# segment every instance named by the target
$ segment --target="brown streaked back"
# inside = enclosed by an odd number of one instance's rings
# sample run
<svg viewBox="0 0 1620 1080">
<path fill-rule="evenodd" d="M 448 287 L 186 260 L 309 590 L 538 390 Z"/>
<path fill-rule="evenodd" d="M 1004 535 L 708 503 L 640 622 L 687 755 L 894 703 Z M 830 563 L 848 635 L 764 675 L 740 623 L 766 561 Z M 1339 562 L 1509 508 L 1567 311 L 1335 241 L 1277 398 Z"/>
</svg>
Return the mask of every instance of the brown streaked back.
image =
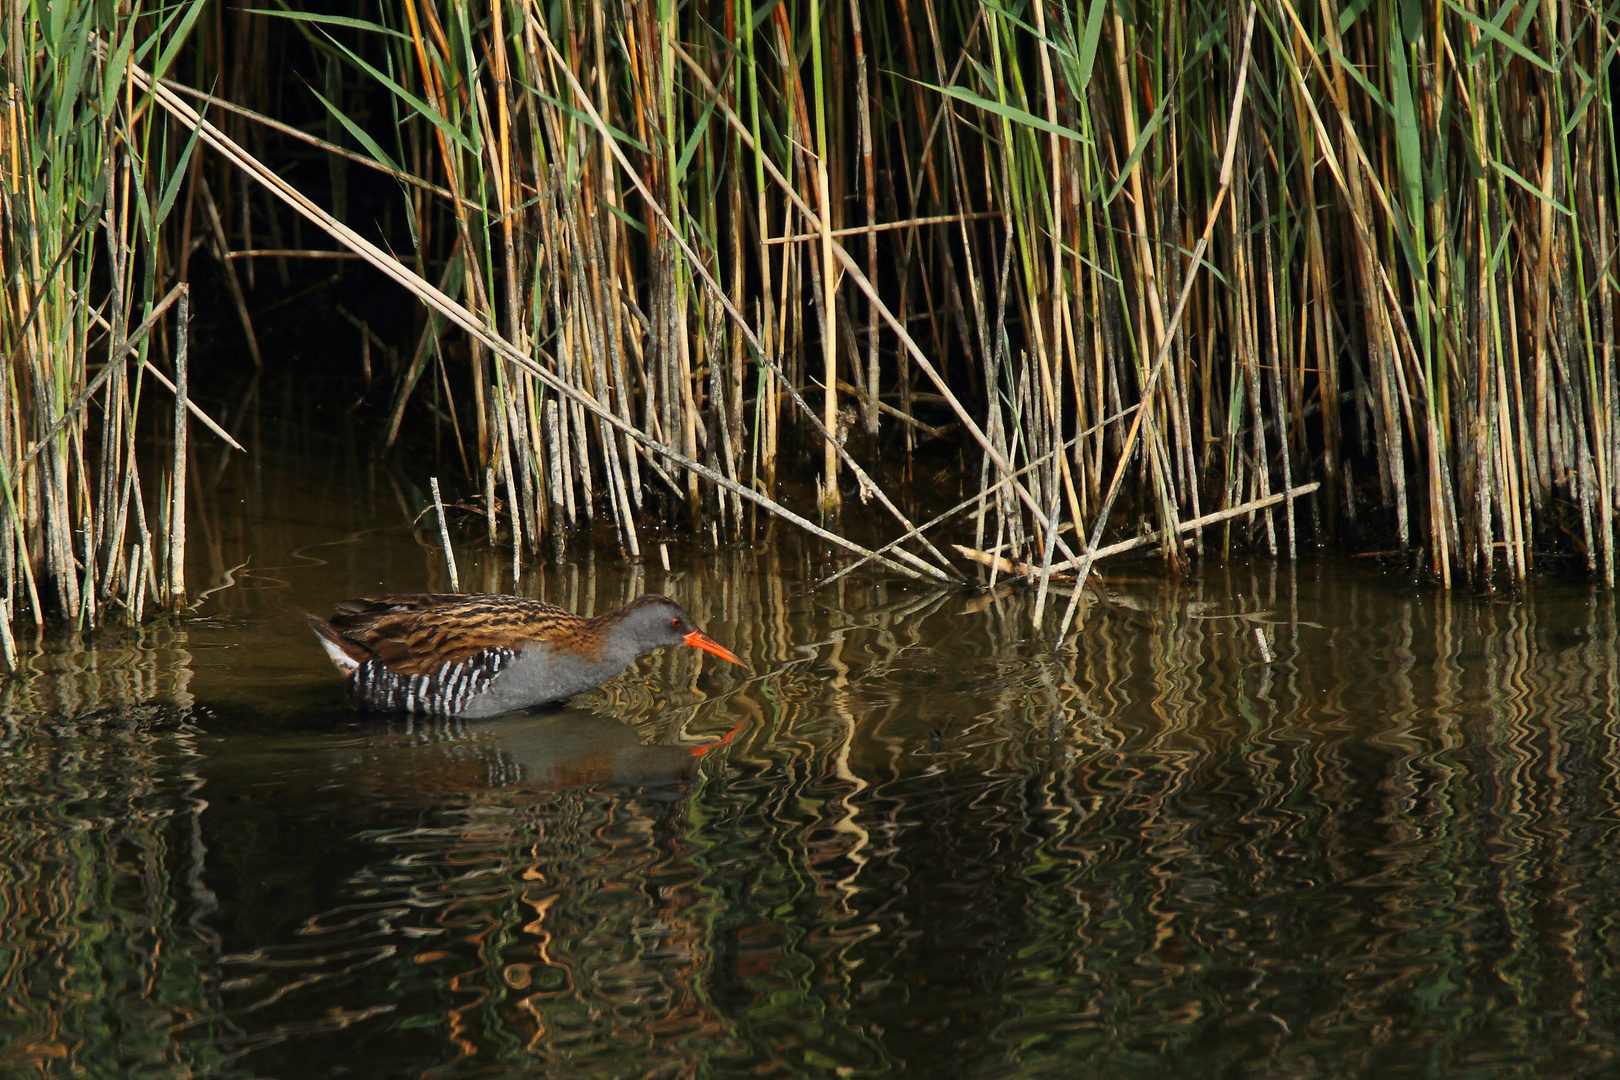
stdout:
<svg viewBox="0 0 1620 1080">
<path fill-rule="evenodd" d="M 407 675 L 428 675 L 446 664 L 461 661 L 490 648 L 515 649 L 529 642 L 543 642 L 593 661 L 601 655 L 606 627 L 625 611 L 661 598 L 644 597 L 618 611 L 593 618 L 579 616 L 546 602 L 502 594 L 395 594 L 346 600 L 338 603 L 329 624 L 343 639 L 377 659 L 390 670 Z"/>
</svg>

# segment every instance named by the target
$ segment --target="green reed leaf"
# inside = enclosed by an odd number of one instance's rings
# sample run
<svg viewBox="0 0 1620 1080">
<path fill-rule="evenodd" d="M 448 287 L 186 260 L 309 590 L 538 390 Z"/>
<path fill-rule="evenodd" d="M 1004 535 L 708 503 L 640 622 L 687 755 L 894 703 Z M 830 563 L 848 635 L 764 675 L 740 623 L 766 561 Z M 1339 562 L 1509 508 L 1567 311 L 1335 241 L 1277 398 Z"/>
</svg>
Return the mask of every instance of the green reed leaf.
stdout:
<svg viewBox="0 0 1620 1080">
<path fill-rule="evenodd" d="M 1354 64 L 1336 49 L 1329 47 L 1326 51 L 1336 60 L 1340 67 L 1384 112 L 1393 115 L 1394 107 L 1390 102 L 1361 72 L 1358 65 Z"/>
<path fill-rule="evenodd" d="M 1100 40 L 1105 8 L 1105 0 L 1092 0 L 1086 19 L 1085 30 L 1079 57 L 1079 78 L 1076 90 L 1081 93 L 1088 87 L 1093 73 L 1096 54 Z"/>
<path fill-rule="evenodd" d="M 322 28 L 322 32 L 333 45 L 344 53 L 360 69 L 370 75 L 397 97 L 430 122 L 442 133 L 472 155 L 480 152 L 477 143 L 441 113 L 430 105 L 413 94 L 391 76 L 383 72 L 365 60 Z"/>
<path fill-rule="evenodd" d="M 1109 205 L 1128 180 L 1132 171 L 1143 154 L 1164 118 L 1171 96 L 1166 93 L 1155 111 L 1143 127 L 1128 157 L 1121 167 L 1115 183 L 1103 201 L 1105 205 Z"/>
<path fill-rule="evenodd" d="M 1356 0 L 1341 12 L 1338 18 L 1338 31 L 1341 36 L 1350 28 L 1370 4 L 1372 0 Z"/>
<path fill-rule="evenodd" d="M 154 212 L 154 222 L 160 225 L 167 217 L 175 201 L 183 181 L 188 171 L 188 166 L 200 134 L 200 128 L 194 126 L 190 131 L 189 137 L 177 161 L 171 171 Z"/>
<path fill-rule="evenodd" d="M 375 160 L 391 169 L 402 171 L 392 157 L 384 151 L 375 140 L 340 109 L 312 86 L 307 86 L 308 91 L 320 101 L 330 113 L 356 141 L 372 155 Z"/>
<path fill-rule="evenodd" d="M 989 99 L 967 88 L 958 86 L 944 87 L 921 83 L 947 96 L 982 109 L 1019 124 L 1088 145 L 1091 141 L 1076 131 L 1050 122 L 1025 110 Z"/>
<path fill-rule="evenodd" d="M 1420 134 L 1406 57 L 1406 48 L 1399 35 L 1391 33 L 1389 52 L 1393 114 L 1395 119 L 1397 160 L 1408 211 L 1416 231 L 1421 236 L 1424 215 Z"/>
<path fill-rule="evenodd" d="M 1456 0 L 1446 0 L 1447 6 L 1490 38 L 1535 66 L 1551 74 L 1557 74 L 1557 69 L 1532 51 L 1520 40 L 1493 23 L 1469 12 L 1456 3 Z M 1527 19 L 1522 21 L 1521 34 L 1528 30 L 1531 20 Z"/>
<path fill-rule="evenodd" d="M 248 13 L 275 18 L 306 22 L 327 26 L 338 26 L 392 37 L 407 42 L 412 40 L 407 34 L 371 21 L 350 17 L 289 10 L 250 9 Z"/>
<path fill-rule="evenodd" d="M 164 78 L 180 49 L 185 46 L 189 38 L 191 28 L 207 6 L 206 0 L 193 0 L 184 10 L 179 24 L 170 35 L 167 43 L 160 53 L 151 73 L 154 79 Z"/>
<path fill-rule="evenodd" d="M 1541 201 L 1545 202 L 1553 208 L 1567 216 L 1573 218 L 1573 212 L 1561 203 L 1547 194 L 1505 163 L 1494 158 L 1487 163 L 1492 167 Z"/>
</svg>

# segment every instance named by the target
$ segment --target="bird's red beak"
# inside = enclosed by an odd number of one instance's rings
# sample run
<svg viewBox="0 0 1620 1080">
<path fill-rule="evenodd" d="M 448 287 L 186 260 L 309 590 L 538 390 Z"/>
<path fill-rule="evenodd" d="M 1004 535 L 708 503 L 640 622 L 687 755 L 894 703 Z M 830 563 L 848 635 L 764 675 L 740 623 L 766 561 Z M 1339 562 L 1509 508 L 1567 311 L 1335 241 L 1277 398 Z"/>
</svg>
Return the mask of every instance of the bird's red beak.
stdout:
<svg viewBox="0 0 1620 1080">
<path fill-rule="evenodd" d="M 686 636 L 684 640 L 685 644 L 696 648 L 738 665 L 743 665 L 743 661 L 719 643 L 700 631 L 693 631 Z"/>
</svg>

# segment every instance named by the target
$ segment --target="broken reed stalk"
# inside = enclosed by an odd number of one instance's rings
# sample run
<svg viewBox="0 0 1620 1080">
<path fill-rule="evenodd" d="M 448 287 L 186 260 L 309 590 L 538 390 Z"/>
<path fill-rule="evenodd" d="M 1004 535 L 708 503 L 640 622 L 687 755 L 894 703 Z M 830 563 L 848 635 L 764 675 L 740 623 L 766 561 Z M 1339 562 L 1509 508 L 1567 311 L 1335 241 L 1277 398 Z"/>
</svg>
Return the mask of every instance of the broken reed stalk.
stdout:
<svg viewBox="0 0 1620 1080">
<path fill-rule="evenodd" d="M 1088 566 L 1095 561 L 1163 543 L 1171 537 L 1162 533 L 1148 533 L 1131 539 L 1083 552 L 1085 559 L 1038 566 L 1004 559 L 992 553 L 960 545 L 952 545 L 964 558 L 1002 572 L 1030 578 L 1058 576 L 1079 578 L 1079 574 L 1071 573 L 1084 564 Z M 1311 494 L 1319 489 L 1321 482 L 1313 482 L 1290 490 L 1266 496 L 1238 506 L 1181 522 L 1177 526 L 1176 535 L 1181 536 L 1242 516 L 1251 515 L 1275 505 Z"/>
<path fill-rule="evenodd" d="M 444 510 L 438 478 L 436 475 L 430 478 L 430 483 L 440 540 L 450 580 L 452 592 L 459 592 L 460 588 L 457 564 L 450 540 L 448 525 Z"/>
<path fill-rule="evenodd" d="M 169 519 L 168 584 L 167 592 L 170 608 L 177 611 L 185 607 L 184 555 L 186 540 L 186 505 L 187 447 L 189 406 L 188 379 L 189 341 L 188 321 L 189 311 L 189 285 L 182 283 L 175 288 L 182 290 L 176 302 L 174 365 L 175 369 L 174 452 L 171 470 L 171 503 Z"/>
</svg>

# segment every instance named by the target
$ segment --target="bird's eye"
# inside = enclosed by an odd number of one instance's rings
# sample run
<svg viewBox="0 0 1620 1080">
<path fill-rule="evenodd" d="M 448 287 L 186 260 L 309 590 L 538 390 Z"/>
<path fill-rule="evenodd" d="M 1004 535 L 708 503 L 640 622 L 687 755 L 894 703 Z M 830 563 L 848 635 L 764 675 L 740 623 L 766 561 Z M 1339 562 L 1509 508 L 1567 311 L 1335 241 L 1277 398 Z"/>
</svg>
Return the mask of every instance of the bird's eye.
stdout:
<svg viewBox="0 0 1620 1080">
<path fill-rule="evenodd" d="M 671 628 L 675 629 L 679 629 L 681 625 L 681 620 L 678 616 L 671 619 L 670 624 Z"/>
</svg>

